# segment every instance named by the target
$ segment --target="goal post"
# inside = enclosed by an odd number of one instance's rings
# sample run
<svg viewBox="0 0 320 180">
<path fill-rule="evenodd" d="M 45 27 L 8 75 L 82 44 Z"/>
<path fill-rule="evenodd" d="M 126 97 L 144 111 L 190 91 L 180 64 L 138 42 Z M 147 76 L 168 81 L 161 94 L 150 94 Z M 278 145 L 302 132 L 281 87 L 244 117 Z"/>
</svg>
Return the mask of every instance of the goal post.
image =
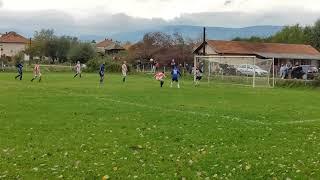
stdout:
<svg viewBox="0 0 320 180">
<path fill-rule="evenodd" d="M 202 71 L 203 76 L 209 84 L 211 82 L 225 84 L 231 84 L 247 86 L 258 87 L 274 87 L 274 59 L 262 59 L 255 56 L 217 56 L 194 56 L 194 69 L 198 68 Z M 194 81 L 196 81 L 196 74 L 194 70 Z"/>
</svg>

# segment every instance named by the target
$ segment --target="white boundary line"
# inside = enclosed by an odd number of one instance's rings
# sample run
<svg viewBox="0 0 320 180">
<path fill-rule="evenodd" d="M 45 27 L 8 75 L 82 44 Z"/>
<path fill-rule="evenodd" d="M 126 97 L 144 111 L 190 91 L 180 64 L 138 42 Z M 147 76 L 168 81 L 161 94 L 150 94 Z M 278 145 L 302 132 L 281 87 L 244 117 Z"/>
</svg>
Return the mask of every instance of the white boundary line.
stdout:
<svg viewBox="0 0 320 180">
<path fill-rule="evenodd" d="M 275 123 L 273 124 L 279 125 L 283 125 L 298 124 L 311 123 L 316 122 L 320 122 L 320 119 L 312 119 L 310 120 L 305 120 L 295 121 L 281 122 Z"/>
</svg>

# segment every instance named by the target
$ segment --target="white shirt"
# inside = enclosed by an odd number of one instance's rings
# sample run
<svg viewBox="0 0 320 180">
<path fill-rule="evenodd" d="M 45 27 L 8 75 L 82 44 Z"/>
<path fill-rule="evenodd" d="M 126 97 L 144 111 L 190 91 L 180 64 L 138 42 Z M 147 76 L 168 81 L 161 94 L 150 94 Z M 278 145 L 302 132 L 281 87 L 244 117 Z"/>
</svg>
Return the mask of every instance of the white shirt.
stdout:
<svg viewBox="0 0 320 180">
<path fill-rule="evenodd" d="M 126 75 L 126 74 L 128 70 L 126 64 L 123 64 L 122 67 L 122 74 L 125 75 Z"/>
</svg>

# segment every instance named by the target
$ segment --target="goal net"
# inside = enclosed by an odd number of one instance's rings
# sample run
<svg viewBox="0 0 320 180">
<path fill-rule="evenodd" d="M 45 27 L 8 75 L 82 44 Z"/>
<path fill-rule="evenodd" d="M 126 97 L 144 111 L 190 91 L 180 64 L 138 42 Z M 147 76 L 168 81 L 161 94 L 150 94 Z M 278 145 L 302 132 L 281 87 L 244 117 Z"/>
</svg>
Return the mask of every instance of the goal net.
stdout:
<svg viewBox="0 0 320 180">
<path fill-rule="evenodd" d="M 257 87 L 274 87 L 274 68 L 273 59 L 260 59 L 254 56 L 195 56 L 194 61 L 195 66 L 201 70 L 204 80 L 205 80 L 209 83 L 213 82 L 215 83 L 232 84 L 248 86 Z M 196 72 L 194 75 L 194 80 L 196 80 Z"/>
</svg>

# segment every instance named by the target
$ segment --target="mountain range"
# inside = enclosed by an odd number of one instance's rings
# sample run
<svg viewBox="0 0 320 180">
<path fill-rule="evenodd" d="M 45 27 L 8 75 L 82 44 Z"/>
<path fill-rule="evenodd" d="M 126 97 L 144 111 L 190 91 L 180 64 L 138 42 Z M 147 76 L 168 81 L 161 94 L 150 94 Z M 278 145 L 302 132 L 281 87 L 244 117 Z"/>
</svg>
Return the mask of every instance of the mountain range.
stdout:
<svg viewBox="0 0 320 180">
<path fill-rule="evenodd" d="M 108 35 L 107 29 L 105 34 L 87 34 L 83 32 L 79 32 L 55 31 L 56 35 L 66 35 L 73 36 L 77 35 L 80 40 L 86 41 L 90 41 L 94 40 L 97 42 L 104 40 L 105 38 L 112 39 L 116 41 L 125 42 L 129 41 L 134 43 L 140 41 L 146 33 L 151 32 L 163 32 L 169 34 L 173 34 L 177 32 L 181 34 L 186 38 L 194 39 L 198 39 L 202 38 L 203 28 L 202 26 L 176 25 L 172 25 L 168 26 L 162 26 L 140 30 L 114 33 L 109 33 Z M 237 37 L 243 38 L 247 38 L 253 36 L 263 37 L 267 37 L 272 35 L 282 30 L 284 26 L 249 26 L 251 27 L 236 28 L 214 27 L 207 27 L 206 36 L 208 39 L 223 40 L 229 40 L 233 39 Z M 0 34 L 8 31 L 15 31 L 27 37 L 32 37 L 34 33 L 34 30 L 27 27 L 23 29 L 0 29 Z"/>
<path fill-rule="evenodd" d="M 128 41 L 132 42 L 136 42 L 142 39 L 145 34 L 149 32 L 163 32 L 169 34 L 173 34 L 177 32 L 181 34 L 186 38 L 197 39 L 202 38 L 203 27 L 199 26 L 175 25 L 167 26 L 137 31 L 127 32 L 122 32 L 104 36 L 100 35 L 81 35 L 79 39 L 86 40 L 94 40 L 98 41 L 102 40 L 106 38 L 111 38 L 118 41 L 124 42 Z M 248 38 L 252 36 L 267 37 L 275 34 L 283 29 L 283 26 L 250 26 L 252 27 L 236 28 L 214 27 L 206 27 L 206 34 L 208 39 L 223 40 L 231 40 L 237 37 L 244 38 Z"/>
</svg>

